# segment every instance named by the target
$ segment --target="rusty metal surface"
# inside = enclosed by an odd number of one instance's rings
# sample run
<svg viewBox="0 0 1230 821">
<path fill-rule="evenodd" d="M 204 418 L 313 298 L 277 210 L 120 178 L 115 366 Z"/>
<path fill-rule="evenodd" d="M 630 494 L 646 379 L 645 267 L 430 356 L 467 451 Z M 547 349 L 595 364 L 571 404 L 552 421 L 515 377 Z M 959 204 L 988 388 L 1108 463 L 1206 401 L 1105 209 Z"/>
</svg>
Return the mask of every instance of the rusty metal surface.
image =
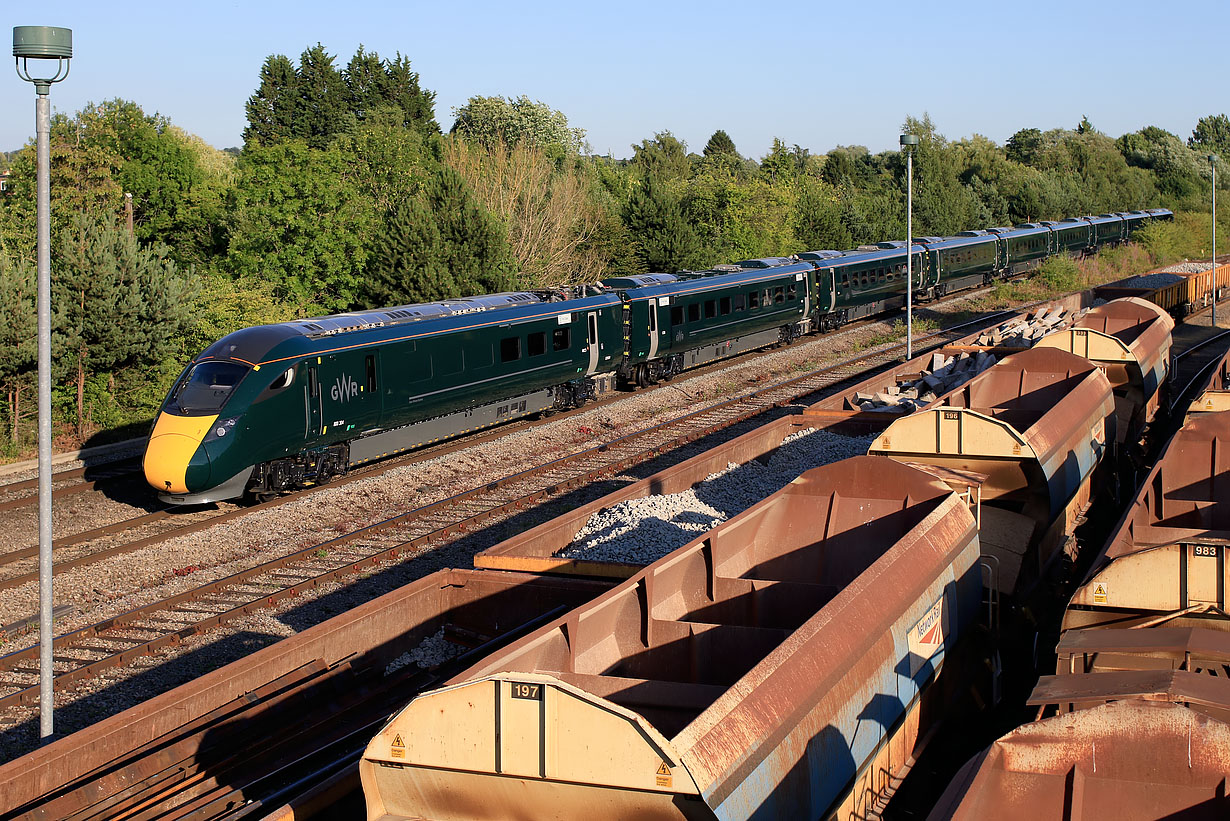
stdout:
<svg viewBox="0 0 1230 821">
<path fill-rule="evenodd" d="M 1114 300 L 1090 309 L 1073 328 L 1054 333 L 1039 341 L 1038 347 L 1055 347 L 1099 363 L 1111 383 L 1116 397 L 1119 442 L 1136 441 L 1159 409 L 1161 389 L 1166 383 L 1169 370 L 1174 322 L 1168 313 L 1156 304 L 1135 297 Z"/>
<path fill-rule="evenodd" d="M 1059 349 L 1036 348 L 1009 356 L 959 388 L 939 398 L 932 407 L 896 421 L 871 444 L 870 452 L 905 462 L 925 464 L 986 475 L 981 488 L 981 542 L 984 554 L 995 564 L 994 586 L 1005 595 L 1023 595 L 1033 587 L 1056 556 L 1091 496 L 1093 475 L 1116 431 L 1115 399 L 1109 381 L 1094 363 Z"/>
<path fill-rule="evenodd" d="M 1216 616 L 1212 623 L 1225 624 L 1227 577 L 1226 554 L 1230 536 L 1230 412 L 1196 416 L 1176 433 L 1139 489 L 1137 496 L 1092 564 L 1091 569 L 1073 596 L 1064 619 L 1065 628 L 1127 623 L 1150 614 L 1161 620 Z"/>
<path fill-rule="evenodd" d="M 411 665 L 396 678 L 383 673 L 389 662 L 448 624 L 472 637 L 494 637 L 557 608 L 574 606 L 609 588 L 602 583 L 485 571 L 445 570 L 431 575 L 121 713 L 0 767 L 5 799 L 0 818 L 56 819 L 104 800 L 118 801 L 132 784 L 170 778 L 169 772 L 228 794 L 268 768 L 308 754 L 314 744 L 325 745 L 349 728 L 348 721 L 379 725 L 405 698 L 417 667 Z M 235 761 L 246 739 L 264 729 L 266 739 L 252 750 L 260 763 Z M 177 788 L 159 799 L 171 805 L 184 799 L 185 784 L 172 778 Z M 287 738 L 295 739 L 291 749 L 284 749 Z M 368 734 L 356 741 L 360 750 Z"/>
<path fill-rule="evenodd" d="M 989 819 L 1008 821 L 1071 821 L 1115 819 L 1122 821 L 1154 821 L 1162 818 L 1223 819 L 1230 815 L 1230 801 L 1226 794 L 1226 775 L 1230 770 L 1230 726 L 1178 705 L 1120 702 L 1062 715 L 1022 727 L 998 740 L 981 758 L 972 762 L 929 817 L 931 821 Z"/>
<path fill-rule="evenodd" d="M 878 776 L 900 768 L 918 731 L 917 705 L 952 647 L 975 618 L 980 596 L 976 526 L 968 504 L 933 477 L 886 459 L 859 457 L 808 472 L 781 491 L 638 573 L 619 587 L 514 644 L 411 703 L 370 744 L 360 767 L 370 816 L 456 818 L 539 817 L 546 807 L 556 817 L 746 817 L 758 812 L 770 817 L 865 812 L 876 797 L 849 788 L 883 780 L 857 778 L 874 759 Z"/>
</svg>

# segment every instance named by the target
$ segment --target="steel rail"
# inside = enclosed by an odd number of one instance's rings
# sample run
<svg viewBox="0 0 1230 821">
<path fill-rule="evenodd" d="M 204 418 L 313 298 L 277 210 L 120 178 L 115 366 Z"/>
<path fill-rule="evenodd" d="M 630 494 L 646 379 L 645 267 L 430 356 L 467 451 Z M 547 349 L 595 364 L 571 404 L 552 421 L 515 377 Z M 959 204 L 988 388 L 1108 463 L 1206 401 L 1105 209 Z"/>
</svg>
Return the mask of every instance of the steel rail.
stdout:
<svg viewBox="0 0 1230 821">
<path fill-rule="evenodd" d="M 54 646 L 60 666 L 72 666 L 54 678 L 59 689 L 182 642 L 186 638 L 238 619 L 324 584 L 409 554 L 416 555 L 493 520 L 507 516 L 592 481 L 618 474 L 634 465 L 795 400 L 899 360 L 903 344 L 891 343 L 872 351 L 688 413 L 662 425 L 626 435 L 572 455 L 566 456 L 289 554 L 210 583 L 55 638 Z M 1002 311 L 939 330 L 917 340 L 919 350 L 939 348 L 952 339 L 993 324 L 1016 312 Z M 37 646 L 0 656 L 0 672 L 15 678 L 32 678 L 29 662 L 37 656 Z M 38 686 L 11 681 L 0 683 L 9 693 L 0 697 L 0 710 L 35 702 Z M 102 656 L 91 659 L 76 658 L 69 654 Z"/>
</svg>

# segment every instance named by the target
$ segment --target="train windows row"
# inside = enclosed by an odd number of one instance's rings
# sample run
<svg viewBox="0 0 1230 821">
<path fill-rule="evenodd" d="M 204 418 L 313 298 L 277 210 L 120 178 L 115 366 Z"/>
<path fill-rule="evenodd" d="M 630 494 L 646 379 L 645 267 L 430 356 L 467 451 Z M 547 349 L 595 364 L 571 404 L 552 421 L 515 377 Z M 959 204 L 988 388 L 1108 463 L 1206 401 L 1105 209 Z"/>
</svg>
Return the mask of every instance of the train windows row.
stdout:
<svg viewBox="0 0 1230 821">
<path fill-rule="evenodd" d="M 685 309 L 688 323 L 700 322 L 702 318 L 709 319 L 770 305 L 796 300 L 798 296 L 797 284 L 792 283 L 788 286 L 780 286 L 722 297 L 689 304 L 685 306 L 677 305 L 671 308 L 671 325 L 684 325 Z"/>
<path fill-rule="evenodd" d="M 518 336 L 502 338 L 500 344 L 500 362 L 505 363 L 516 361 L 522 357 L 522 338 Z M 525 338 L 525 350 L 528 357 L 535 357 L 547 353 L 547 333 L 541 331 L 528 334 Z M 558 352 L 567 350 L 571 347 L 570 328 L 560 327 L 553 330 L 551 336 L 551 351 Z"/>
<path fill-rule="evenodd" d="M 874 285 L 893 281 L 899 278 L 903 278 L 905 274 L 905 264 L 891 266 L 854 272 L 852 277 L 850 272 L 843 270 L 840 275 L 840 285 L 844 288 L 857 287 L 864 288 Z"/>
</svg>

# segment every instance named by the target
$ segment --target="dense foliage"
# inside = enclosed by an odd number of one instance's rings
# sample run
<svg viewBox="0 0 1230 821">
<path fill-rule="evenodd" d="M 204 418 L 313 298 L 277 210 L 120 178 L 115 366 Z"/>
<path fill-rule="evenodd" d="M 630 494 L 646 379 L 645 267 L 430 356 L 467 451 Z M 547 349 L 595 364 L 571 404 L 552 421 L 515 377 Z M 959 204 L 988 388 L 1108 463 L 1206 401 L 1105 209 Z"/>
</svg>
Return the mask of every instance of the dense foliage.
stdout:
<svg viewBox="0 0 1230 821">
<path fill-rule="evenodd" d="M 390 60 L 361 48 L 342 66 L 319 42 L 298 56 L 270 55 L 254 81 L 243 148 L 219 151 L 131 101 L 111 100 L 53 119 L 51 133 L 54 308 L 54 372 L 58 430 L 65 443 L 86 441 L 99 430 L 140 432 L 187 358 L 234 328 L 295 317 L 507 289 L 590 281 L 612 274 L 702 268 L 725 262 L 878 241 L 905 235 L 905 161 L 898 150 L 873 154 L 862 146 L 838 146 L 822 153 L 776 140 L 765 157 L 745 158 L 725 130 L 716 130 L 698 154 L 667 130 L 642 139 L 627 161 L 594 155 L 564 114 L 528 97 L 473 96 L 457 110 L 451 132 L 442 134 L 435 118 L 434 96 L 401 53 Z M 1230 155 L 1230 119 L 1219 113 L 1200 119 L 1186 138 L 1152 126 L 1111 139 L 1085 118 L 1072 129 L 1022 129 L 1001 146 L 979 135 L 951 140 L 925 115 L 902 125 L 921 139 L 913 158 L 915 234 L 952 234 L 968 228 L 1161 205 L 1180 213 L 1175 222 L 1142 230 L 1137 257 L 1114 257 L 1114 265 L 1208 255 L 1209 154 Z M 32 144 L 0 156 L 0 170 L 12 174 L 0 210 L 0 456 L 23 453 L 33 441 L 35 152 Z M 1033 287 L 1057 287 L 1074 279 L 1059 261 Z M 1223 160 L 1218 160 L 1218 185 L 1230 185 Z"/>
</svg>

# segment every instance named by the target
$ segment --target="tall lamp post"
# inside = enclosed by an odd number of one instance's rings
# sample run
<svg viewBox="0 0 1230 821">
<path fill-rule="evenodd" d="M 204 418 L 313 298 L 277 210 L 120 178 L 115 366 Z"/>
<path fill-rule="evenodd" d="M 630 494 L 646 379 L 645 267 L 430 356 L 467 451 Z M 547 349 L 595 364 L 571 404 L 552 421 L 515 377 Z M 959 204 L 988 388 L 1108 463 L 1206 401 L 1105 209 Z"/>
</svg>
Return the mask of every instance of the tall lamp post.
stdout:
<svg viewBox="0 0 1230 821">
<path fill-rule="evenodd" d="M 912 149 L 919 144 L 919 139 L 916 135 L 904 134 L 900 136 L 900 144 L 907 157 L 907 238 L 906 242 L 907 260 L 907 293 L 906 297 L 907 315 L 907 360 L 912 359 L 912 299 L 913 287 L 912 264 Z"/>
<path fill-rule="evenodd" d="M 13 28 L 13 52 L 17 74 L 21 79 L 34 83 L 36 94 L 37 209 L 37 303 L 39 527 L 40 655 L 40 737 L 46 738 L 53 735 L 52 570 L 50 371 L 50 228 L 49 177 L 50 85 L 67 78 L 72 54 L 72 36 L 69 28 L 38 26 L 19 26 Z M 56 61 L 50 77 L 31 74 L 30 61 Z M 43 75 L 52 67 L 44 62 L 46 72 L 36 63 L 33 71 Z"/>
<path fill-rule="evenodd" d="M 1215 270 L 1217 265 L 1216 260 L 1216 179 L 1215 162 L 1217 158 L 1217 154 L 1208 154 L 1212 178 L 1211 190 L 1212 200 L 1212 237 L 1213 295 L 1211 317 L 1212 325 L 1217 326 L 1216 316 L 1217 287 Z"/>
</svg>

